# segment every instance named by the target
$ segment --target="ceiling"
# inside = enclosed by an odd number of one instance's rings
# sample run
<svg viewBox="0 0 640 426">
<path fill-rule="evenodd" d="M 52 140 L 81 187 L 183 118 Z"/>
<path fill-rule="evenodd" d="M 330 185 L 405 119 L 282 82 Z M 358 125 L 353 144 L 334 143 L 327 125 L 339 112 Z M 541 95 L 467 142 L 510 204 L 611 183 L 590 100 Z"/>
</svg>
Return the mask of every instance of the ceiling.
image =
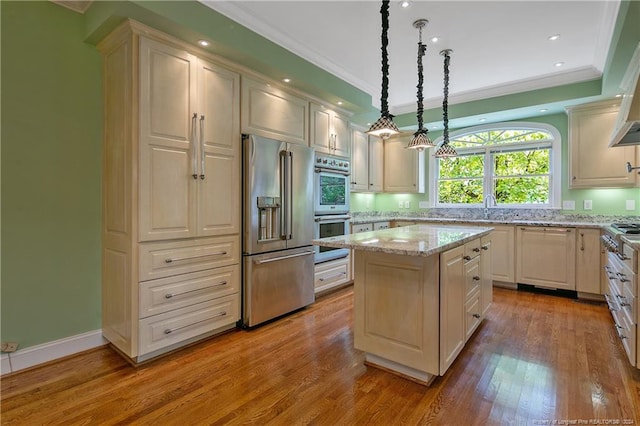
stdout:
<svg viewBox="0 0 640 426">
<path fill-rule="evenodd" d="M 430 23 L 423 29 L 423 39 L 429 47 L 423 60 L 425 81 L 424 88 L 425 108 L 433 108 L 442 103 L 443 75 L 443 58 L 438 53 L 443 49 L 451 49 L 450 104 L 459 103 L 596 79 L 602 76 L 620 4 L 619 0 L 587 1 L 414 1 L 404 9 L 397 0 L 390 3 L 389 56 L 390 69 L 389 100 L 391 113 L 396 115 L 416 111 L 417 57 L 418 30 L 411 25 L 417 19 L 427 19 Z M 379 107 L 381 78 L 380 38 L 381 34 L 380 1 L 223 1 L 201 0 L 202 3 L 371 95 L 374 106 Z M 549 37 L 556 34 L 561 37 L 552 42 Z M 433 36 L 439 36 L 439 42 L 430 41 Z"/>
</svg>

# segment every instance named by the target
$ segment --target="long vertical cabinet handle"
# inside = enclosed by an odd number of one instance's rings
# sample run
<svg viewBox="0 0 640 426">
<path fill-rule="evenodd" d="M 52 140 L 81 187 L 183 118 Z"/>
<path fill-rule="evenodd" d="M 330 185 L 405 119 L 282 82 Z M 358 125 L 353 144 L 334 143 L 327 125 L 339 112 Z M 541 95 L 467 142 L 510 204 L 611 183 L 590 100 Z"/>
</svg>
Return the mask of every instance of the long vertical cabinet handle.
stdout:
<svg viewBox="0 0 640 426">
<path fill-rule="evenodd" d="M 584 237 L 584 233 L 580 233 L 581 239 L 581 245 L 580 250 L 583 251 L 585 250 Z"/>
<path fill-rule="evenodd" d="M 287 182 L 286 159 L 287 151 L 282 150 L 284 151 L 280 151 L 280 194 L 281 198 L 280 211 L 280 239 L 285 240 L 287 239 L 287 229 L 288 227 L 286 222 L 287 218 L 286 212 L 288 203 L 287 196 Z"/>
<path fill-rule="evenodd" d="M 288 190 L 287 199 L 287 233 L 288 239 L 292 239 L 293 208 L 293 154 L 291 151 L 287 151 L 287 173 L 288 177 L 287 182 L 287 192 Z"/>
<path fill-rule="evenodd" d="M 201 170 L 200 179 L 203 180 L 205 179 L 205 161 L 204 138 L 204 124 L 205 116 L 201 114 L 200 119 L 200 154 Z"/>
<path fill-rule="evenodd" d="M 192 176 L 194 179 L 198 179 L 197 168 L 197 155 L 196 142 L 197 138 L 196 133 L 196 127 L 197 113 L 193 113 L 192 119 L 191 138 L 192 158 L 192 162 L 193 172 Z"/>
</svg>

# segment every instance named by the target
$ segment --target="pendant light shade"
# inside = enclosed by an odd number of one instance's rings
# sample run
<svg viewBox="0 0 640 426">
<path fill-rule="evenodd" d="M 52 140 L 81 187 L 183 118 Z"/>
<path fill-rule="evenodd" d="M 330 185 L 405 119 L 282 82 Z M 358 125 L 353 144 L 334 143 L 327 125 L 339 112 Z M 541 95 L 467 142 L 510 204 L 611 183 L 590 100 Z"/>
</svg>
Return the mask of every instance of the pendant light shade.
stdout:
<svg viewBox="0 0 640 426">
<path fill-rule="evenodd" d="M 440 158 L 454 157 L 458 155 L 454 148 L 449 145 L 448 113 L 449 76 L 449 69 L 451 49 L 445 49 L 439 53 L 444 56 L 444 80 L 443 113 L 443 141 L 439 148 L 435 151 L 434 156 Z"/>
<path fill-rule="evenodd" d="M 427 148 L 433 147 L 435 145 L 428 136 L 427 131 L 423 125 L 423 67 L 422 58 L 424 57 L 426 50 L 426 45 L 422 43 L 422 28 L 429 22 L 425 18 L 414 21 L 413 26 L 419 30 L 419 36 L 417 60 L 418 69 L 417 100 L 417 111 L 418 129 L 414 134 L 412 139 L 406 148 L 410 149 L 414 149 L 420 152 Z"/>
<path fill-rule="evenodd" d="M 393 116 L 389 113 L 388 102 L 388 87 L 389 81 L 388 76 L 389 72 L 388 55 L 387 49 L 388 43 L 389 15 L 389 0 L 383 0 L 380 12 L 382 19 L 381 52 L 382 52 L 382 79 L 381 102 L 381 116 L 370 128 L 366 133 L 386 139 L 392 135 L 400 132 L 393 121 Z"/>
</svg>

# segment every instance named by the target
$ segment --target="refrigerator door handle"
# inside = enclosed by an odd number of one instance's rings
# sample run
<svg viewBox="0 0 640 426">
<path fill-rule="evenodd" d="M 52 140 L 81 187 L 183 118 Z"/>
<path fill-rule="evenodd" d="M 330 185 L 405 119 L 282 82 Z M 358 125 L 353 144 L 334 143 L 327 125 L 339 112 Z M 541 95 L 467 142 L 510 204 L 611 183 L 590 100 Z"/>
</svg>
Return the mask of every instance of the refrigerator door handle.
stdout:
<svg viewBox="0 0 640 426">
<path fill-rule="evenodd" d="M 293 258 L 305 256 L 312 255 L 314 254 L 313 250 L 312 252 L 307 252 L 291 255 L 284 256 L 262 260 L 254 260 L 254 264 L 258 264 L 257 265 L 269 263 Z"/>
<path fill-rule="evenodd" d="M 287 151 L 287 189 L 286 204 L 287 226 L 286 231 L 287 239 L 292 240 L 293 214 L 293 154 L 291 151 Z"/>
<path fill-rule="evenodd" d="M 280 151 L 280 192 L 282 200 L 280 207 L 280 240 L 287 240 L 288 230 L 287 214 L 288 204 L 288 185 L 287 158 L 288 151 Z"/>
</svg>

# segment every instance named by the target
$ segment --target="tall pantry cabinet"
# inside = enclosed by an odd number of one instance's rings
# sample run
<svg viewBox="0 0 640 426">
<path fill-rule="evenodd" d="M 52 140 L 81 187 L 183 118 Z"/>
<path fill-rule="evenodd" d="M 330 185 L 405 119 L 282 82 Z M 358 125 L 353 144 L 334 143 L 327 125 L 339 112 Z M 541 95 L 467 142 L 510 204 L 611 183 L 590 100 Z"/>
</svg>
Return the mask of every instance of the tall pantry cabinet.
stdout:
<svg viewBox="0 0 640 426">
<path fill-rule="evenodd" d="M 239 75 L 194 54 L 197 50 L 134 22 L 125 22 L 98 45 L 104 59 L 105 124 L 103 154 L 103 256 L 102 265 L 103 299 L 103 335 L 121 352 L 135 362 L 140 362 L 207 336 L 232 328 L 240 317 L 240 124 Z"/>
</svg>

